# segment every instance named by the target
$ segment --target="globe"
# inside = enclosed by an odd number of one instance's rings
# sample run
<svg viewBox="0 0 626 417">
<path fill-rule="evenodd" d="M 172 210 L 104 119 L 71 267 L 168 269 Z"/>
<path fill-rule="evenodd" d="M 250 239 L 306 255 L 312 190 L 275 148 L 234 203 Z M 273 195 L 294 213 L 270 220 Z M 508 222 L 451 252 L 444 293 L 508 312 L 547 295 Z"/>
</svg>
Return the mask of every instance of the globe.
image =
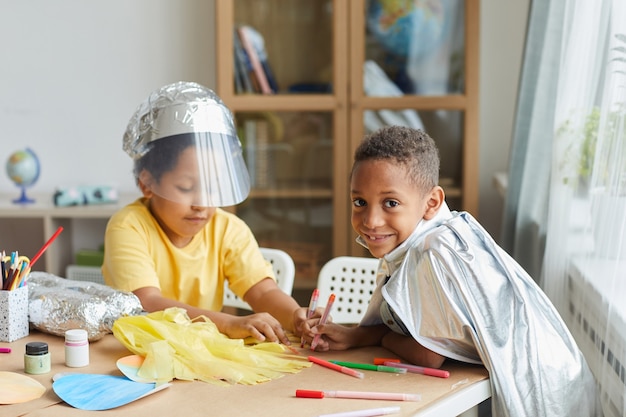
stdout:
<svg viewBox="0 0 626 417">
<path fill-rule="evenodd" d="M 40 165 L 39 160 L 35 153 L 27 147 L 26 149 L 17 151 L 10 155 L 6 165 L 6 171 L 9 177 L 17 186 L 21 188 L 21 196 L 17 199 L 13 200 L 14 203 L 21 204 L 33 203 L 35 200 L 27 197 L 26 192 L 26 188 L 35 184 L 39 177 L 40 171 Z"/>
</svg>

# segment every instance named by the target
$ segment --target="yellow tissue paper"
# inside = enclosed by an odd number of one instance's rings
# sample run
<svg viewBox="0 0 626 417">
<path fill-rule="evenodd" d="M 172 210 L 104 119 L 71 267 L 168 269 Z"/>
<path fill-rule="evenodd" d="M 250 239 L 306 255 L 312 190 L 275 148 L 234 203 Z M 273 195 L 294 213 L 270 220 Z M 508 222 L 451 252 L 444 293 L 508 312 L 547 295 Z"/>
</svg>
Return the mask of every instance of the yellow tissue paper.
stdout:
<svg viewBox="0 0 626 417">
<path fill-rule="evenodd" d="M 114 336 L 132 352 L 145 358 L 138 372 L 139 376 L 160 383 L 168 382 L 174 379 L 187 380 L 199 380 L 220 385 L 239 384 L 252 385 L 281 377 L 286 373 L 295 373 L 311 364 L 306 357 L 287 352 L 288 348 L 279 343 L 267 342 L 251 345 L 240 339 L 231 339 L 219 332 L 216 325 L 205 317 L 192 321 L 184 309 L 174 307 L 147 315 L 122 317 L 115 321 L 112 329 Z"/>
</svg>

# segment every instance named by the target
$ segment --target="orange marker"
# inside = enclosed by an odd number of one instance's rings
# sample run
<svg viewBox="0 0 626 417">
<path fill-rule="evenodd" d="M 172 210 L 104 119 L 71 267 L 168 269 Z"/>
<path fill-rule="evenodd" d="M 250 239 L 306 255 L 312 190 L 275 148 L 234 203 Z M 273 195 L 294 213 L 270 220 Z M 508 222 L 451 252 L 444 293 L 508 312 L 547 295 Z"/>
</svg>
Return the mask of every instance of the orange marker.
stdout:
<svg viewBox="0 0 626 417">
<path fill-rule="evenodd" d="M 327 320 L 336 296 L 334 295 L 336 294 L 332 293 L 331 294 L 326 305 L 324 312 L 319 322 L 319 324 L 325 324 Z M 316 334 L 311 344 L 311 350 L 313 350 L 314 351 L 316 347 L 319 342 L 320 334 Z"/>
</svg>

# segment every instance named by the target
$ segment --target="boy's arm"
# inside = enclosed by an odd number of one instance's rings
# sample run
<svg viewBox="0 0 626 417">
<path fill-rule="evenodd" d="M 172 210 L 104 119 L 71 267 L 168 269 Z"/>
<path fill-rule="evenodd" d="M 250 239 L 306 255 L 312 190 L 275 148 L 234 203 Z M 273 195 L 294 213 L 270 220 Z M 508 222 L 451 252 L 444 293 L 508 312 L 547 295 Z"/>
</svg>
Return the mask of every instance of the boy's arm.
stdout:
<svg viewBox="0 0 626 417">
<path fill-rule="evenodd" d="M 382 346 L 411 363 L 417 365 L 433 368 L 437 368 L 441 367 L 446 358 L 426 348 L 420 344 L 410 336 L 406 336 L 390 331 L 382 339 Z"/>
<path fill-rule="evenodd" d="M 362 326 L 352 326 L 354 327 L 331 323 L 314 326 L 309 336 L 312 338 L 316 333 L 322 335 L 316 348 L 317 351 L 342 350 L 359 347 L 382 345 L 382 338 L 391 330 L 384 325 Z"/>
</svg>

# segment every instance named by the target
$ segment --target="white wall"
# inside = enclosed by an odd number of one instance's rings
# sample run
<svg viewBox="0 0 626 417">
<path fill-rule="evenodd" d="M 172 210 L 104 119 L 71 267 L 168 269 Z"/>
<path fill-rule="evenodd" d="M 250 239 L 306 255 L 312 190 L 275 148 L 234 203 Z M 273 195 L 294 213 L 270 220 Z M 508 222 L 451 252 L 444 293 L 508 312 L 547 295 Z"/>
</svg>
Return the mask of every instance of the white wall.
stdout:
<svg viewBox="0 0 626 417">
<path fill-rule="evenodd" d="M 519 78 L 521 66 L 528 11 L 530 0 L 503 1 L 499 0 L 481 0 L 480 84 L 480 195 L 479 220 L 495 239 L 499 241 L 503 204 L 503 199 L 498 194 L 493 184 L 493 177 L 496 172 L 508 171 L 509 154 Z"/>
<path fill-rule="evenodd" d="M 32 189 L 33 193 L 53 191 L 56 186 L 112 184 L 122 191 L 135 191 L 131 170 L 131 160 L 122 150 L 122 137 L 127 123 L 136 107 L 154 89 L 171 82 L 182 80 L 196 81 L 214 89 L 214 51 L 215 47 L 213 1 L 199 0 L 111 0 L 98 2 L 77 0 L 32 0 L 24 1 L 0 0 L 0 168 L 0 193 L 17 193 L 17 189 L 5 174 L 5 164 L 10 152 L 29 146 L 38 155 L 42 168 L 40 179 Z"/>
<path fill-rule="evenodd" d="M 24 1 L 0 0 L 0 161 L 3 171 L 0 175 L 0 193 L 18 193 L 4 173 L 4 163 L 12 151 L 28 146 L 38 154 L 42 165 L 42 175 L 32 192 L 51 192 L 57 186 L 89 184 L 113 184 L 123 191 L 134 191 L 130 158 L 120 149 L 126 124 L 136 107 L 152 89 L 177 80 L 194 80 L 215 89 L 215 71 L 214 0 L 111 0 L 104 2 L 73 0 L 32 0 Z M 506 171 L 529 0 L 507 1 L 481 0 L 480 87 L 480 221 L 494 237 L 499 238 L 502 201 L 493 186 L 493 174 L 498 171 Z"/>
</svg>

